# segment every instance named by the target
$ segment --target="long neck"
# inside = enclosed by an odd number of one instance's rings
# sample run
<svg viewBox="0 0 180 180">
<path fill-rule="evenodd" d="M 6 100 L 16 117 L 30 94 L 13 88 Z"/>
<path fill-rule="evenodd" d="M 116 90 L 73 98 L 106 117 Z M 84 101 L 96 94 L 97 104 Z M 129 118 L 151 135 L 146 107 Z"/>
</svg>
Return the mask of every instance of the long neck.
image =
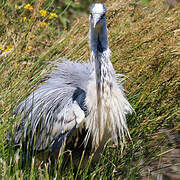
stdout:
<svg viewBox="0 0 180 180">
<path fill-rule="evenodd" d="M 108 48 L 108 44 L 107 29 L 106 23 L 105 23 L 98 29 L 100 30 L 95 30 L 92 23 L 90 26 L 89 38 L 90 42 L 89 42 L 90 44 L 90 48 L 91 52 L 95 53 L 100 52 L 106 51 Z"/>
<path fill-rule="evenodd" d="M 104 85 L 105 83 L 110 84 L 114 75 L 114 70 L 112 64 L 110 60 L 111 55 L 111 51 L 110 51 L 108 46 L 107 27 L 105 22 L 99 30 L 95 30 L 92 24 L 91 23 L 90 29 L 89 36 L 90 41 L 91 57 L 91 61 L 93 62 L 95 70 L 96 78 L 96 82 L 97 88 L 103 87 L 101 88 L 102 92 L 104 89 Z"/>
<path fill-rule="evenodd" d="M 115 75 L 113 67 L 111 61 L 110 62 L 111 53 L 108 46 L 107 30 L 106 23 L 97 34 L 93 28 L 92 26 L 90 29 L 90 40 L 91 56 L 91 60 L 94 65 L 96 81 L 97 102 L 97 120 L 98 118 L 97 124 L 99 131 L 98 135 L 99 137 L 99 142 L 102 140 L 104 132 L 104 128 L 101 127 L 107 127 L 107 117 L 105 118 L 103 113 L 105 110 L 110 108 L 108 104 L 109 104 L 108 98 L 109 100 L 111 96 L 111 91 Z"/>
</svg>

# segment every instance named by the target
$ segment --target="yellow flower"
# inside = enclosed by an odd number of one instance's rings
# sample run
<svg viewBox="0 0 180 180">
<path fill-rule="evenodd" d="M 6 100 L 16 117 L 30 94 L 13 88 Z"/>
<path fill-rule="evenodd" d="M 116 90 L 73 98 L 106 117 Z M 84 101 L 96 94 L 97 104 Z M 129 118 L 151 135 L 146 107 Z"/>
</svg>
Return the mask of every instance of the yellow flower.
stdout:
<svg viewBox="0 0 180 180">
<path fill-rule="evenodd" d="M 147 130 L 151 130 L 151 129 L 148 125 Z"/>
<path fill-rule="evenodd" d="M 24 23 L 27 19 L 27 17 L 24 17 L 23 19 Z"/>
<path fill-rule="evenodd" d="M 71 41 L 72 40 L 72 36 L 69 36 L 69 40 Z"/>
<path fill-rule="evenodd" d="M 28 20 L 27 17 L 23 17 L 21 20 L 20 18 L 20 22 L 24 22 Z"/>
<path fill-rule="evenodd" d="M 7 45 L 5 49 L 4 47 L 2 50 L 4 52 L 10 51 L 13 47 L 12 45 Z"/>
<path fill-rule="evenodd" d="M 31 51 L 32 50 L 32 46 L 30 44 L 27 48 L 28 51 Z"/>
<path fill-rule="evenodd" d="M 41 29 L 42 28 L 47 26 L 47 23 L 46 22 L 42 22 L 40 25 Z"/>
<path fill-rule="evenodd" d="M 0 45 L 0 50 L 4 47 Z"/>
<path fill-rule="evenodd" d="M 41 17 L 42 16 L 44 17 L 47 16 L 47 11 L 42 9 L 43 10 L 40 10 Z"/>
<path fill-rule="evenodd" d="M 32 9 L 33 11 L 33 7 L 29 4 L 26 4 L 24 7 L 24 9 L 27 9 L 31 11 Z"/>
<path fill-rule="evenodd" d="M 52 19 L 53 17 L 56 18 L 59 16 L 55 13 L 50 13 L 49 19 Z"/>
<path fill-rule="evenodd" d="M 14 47 L 11 45 L 7 45 L 7 48 L 6 46 L 7 51 L 9 51 Z"/>
<path fill-rule="evenodd" d="M 15 3 L 15 9 L 19 8 L 18 7 L 17 3 L 16 5 Z"/>
</svg>

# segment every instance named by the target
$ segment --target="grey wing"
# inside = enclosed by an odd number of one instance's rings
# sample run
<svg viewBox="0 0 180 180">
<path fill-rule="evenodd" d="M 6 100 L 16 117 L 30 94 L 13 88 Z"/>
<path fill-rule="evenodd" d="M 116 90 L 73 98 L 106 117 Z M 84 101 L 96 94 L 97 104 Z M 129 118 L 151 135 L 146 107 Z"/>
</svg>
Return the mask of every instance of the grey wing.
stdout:
<svg viewBox="0 0 180 180">
<path fill-rule="evenodd" d="M 36 90 L 25 100 L 20 104 L 19 104 L 15 110 L 15 114 L 21 114 L 21 122 L 15 133 L 14 139 L 15 139 L 16 144 L 28 137 L 31 145 L 35 144 L 35 150 L 42 150 L 48 148 L 49 145 L 56 141 L 57 143 L 57 137 L 59 137 L 67 132 L 71 132 L 71 131 L 76 125 L 81 123 L 85 116 L 87 116 L 88 112 L 85 102 L 85 97 L 86 95 L 88 82 L 90 78 L 90 75 L 93 71 L 91 63 L 80 63 L 68 61 L 64 63 L 55 63 L 56 67 L 57 66 L 53 73 L 49 74 L 49 78 L 46 83 L 41 86 Z"/>
</svg>

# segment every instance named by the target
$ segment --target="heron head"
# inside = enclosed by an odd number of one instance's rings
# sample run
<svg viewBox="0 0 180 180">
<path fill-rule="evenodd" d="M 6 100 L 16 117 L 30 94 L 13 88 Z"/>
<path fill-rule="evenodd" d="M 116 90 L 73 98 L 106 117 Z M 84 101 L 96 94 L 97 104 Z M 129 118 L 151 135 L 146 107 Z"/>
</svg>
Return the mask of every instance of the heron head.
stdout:
<svg viewBox="0 0 180 180">
<path fill-rule="evenodd" d="M 90 8 L 90 19 L 92 26 L 96 31 L 100 30 L 103 25 L 105 22 L 106 17 L 105 16 L 106 12 L 106 8 L 104 4 L 102 3 L 94 3 L 96 4 L 92 4 L 92 6 Z"/>
</svg>

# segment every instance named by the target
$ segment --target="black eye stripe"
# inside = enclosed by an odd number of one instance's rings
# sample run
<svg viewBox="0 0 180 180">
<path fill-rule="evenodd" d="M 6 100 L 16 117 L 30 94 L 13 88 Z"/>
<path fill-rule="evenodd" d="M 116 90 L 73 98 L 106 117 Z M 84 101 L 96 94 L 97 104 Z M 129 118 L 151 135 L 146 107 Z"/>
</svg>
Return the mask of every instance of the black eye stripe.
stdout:
<svg viewBox="0 0 180 180">
<path fill-rule="evenodd" d="M 101 17 L 101 19 L 103 19 L 105 15 L 104 13 Z"/>
<path fill-rule="evenodd" d="M 101 15 L 101 19 L 103 19 L 105 15 L 105 13 Z M 93 15 L 91 12 L 90 14 L 91 18 Z"/>
</svg>

